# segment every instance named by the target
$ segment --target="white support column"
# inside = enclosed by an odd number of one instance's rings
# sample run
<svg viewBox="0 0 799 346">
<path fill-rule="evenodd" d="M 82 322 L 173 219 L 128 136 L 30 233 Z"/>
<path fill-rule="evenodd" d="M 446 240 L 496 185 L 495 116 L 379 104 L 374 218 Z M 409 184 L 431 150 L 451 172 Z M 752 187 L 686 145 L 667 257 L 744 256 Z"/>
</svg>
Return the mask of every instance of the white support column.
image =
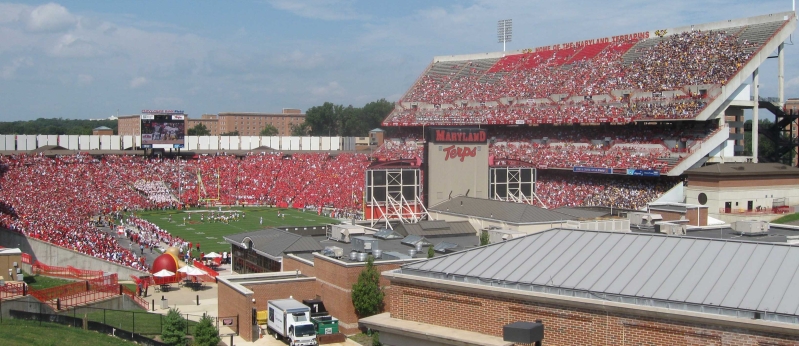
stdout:
<svg viewBox="0 0 799 346">
<path fill-rule="evenodd" d="M 781 109 L 784 105 L 785 100 L 784 97 L 784 43 L 781 43 L 778 48 L 778 90 L 779 106 Z"/>
<path fill-rule="evenodd" d="M 756 68 L 753 73 L 752 78 L 752 92 L 754 100 L 753 114 L 751 132 L 752 143 L 751 146 L 753 162 L 756 163 L 758 162 L 758 153 L 759 131 L 758 127 L 759 123 L 759 68 Z"/>
</svg>

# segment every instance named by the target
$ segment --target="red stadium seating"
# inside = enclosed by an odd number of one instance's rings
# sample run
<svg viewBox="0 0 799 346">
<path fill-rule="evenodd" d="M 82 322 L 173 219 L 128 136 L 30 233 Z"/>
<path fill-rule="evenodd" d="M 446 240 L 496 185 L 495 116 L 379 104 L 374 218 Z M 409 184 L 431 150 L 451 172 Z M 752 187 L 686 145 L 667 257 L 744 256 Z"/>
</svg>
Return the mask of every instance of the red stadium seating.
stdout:
<svg viewBox="0 0 799 346">
<path fill-rule="evenodd" d="M 383 122 L 388 126 L 506 124 L 561 123 L 590 123 L 600 119 L 610 123 L 625 123 L 640 119 L 688 119 L 696 117 L 718 93 L 719 88 L 735 75 L 764 42 L 753 42 L 738 38 L 740 29 L 728 31 L 689 31 L 661 38 L 619 40 L 574 47 L 512 54 L 496 59 L 488 69 L 472 67 L 473 61 L 453 61 L 435 62 L 409 90 L 396 108 Z M 631 95 L 649 94 L 672 91 L 669 97 L 655 99 L 637 98 L 623 98 L 620 89 Z M 709 92 L 695 96 L 687 87 L 701 85 Z"/>
</svg>

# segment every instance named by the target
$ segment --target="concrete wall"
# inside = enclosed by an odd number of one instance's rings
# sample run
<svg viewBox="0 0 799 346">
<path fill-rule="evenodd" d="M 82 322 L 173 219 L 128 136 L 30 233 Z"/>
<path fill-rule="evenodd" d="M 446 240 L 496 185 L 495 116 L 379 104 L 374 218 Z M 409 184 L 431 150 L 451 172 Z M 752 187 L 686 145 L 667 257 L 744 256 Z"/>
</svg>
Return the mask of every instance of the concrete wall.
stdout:
<svg viewBox="0 0 799 346">
<path fill-rule="evenodd" d="M 140 271 L 108 261 L 97 258 L 71 250 L 53 245 L 43 241 L 26 237 L 19 233 L 4 229 L 0 229 L 0 245 L 6 247 L 18 247 L 23 252 L 31 254 L 34 260 L 52 266 L 71 266 L 78 269 L 91 270 L 101 270 L 105 273 L 116 273 L 121 280 L 123 280 L 131 275 L 137 276 L 148 275 L 147 273 Z"/>
<path fill-rule="evenodd" d="M 432 143 L 428 144 L 428 154 L 429 172 L 427 177 L 430 181 L 427 185 L 429 191 L 427 205 L 434 206 L 445 201 L 451 196 L 458 196 L 468 194 L 468 197 L 487 198 L 489 177 L 488 160 L 489 152 L 487 144 L 470 144 Z M 460 150 L 464 155 L 456 156 L 455 150 Z"/>
</svg>

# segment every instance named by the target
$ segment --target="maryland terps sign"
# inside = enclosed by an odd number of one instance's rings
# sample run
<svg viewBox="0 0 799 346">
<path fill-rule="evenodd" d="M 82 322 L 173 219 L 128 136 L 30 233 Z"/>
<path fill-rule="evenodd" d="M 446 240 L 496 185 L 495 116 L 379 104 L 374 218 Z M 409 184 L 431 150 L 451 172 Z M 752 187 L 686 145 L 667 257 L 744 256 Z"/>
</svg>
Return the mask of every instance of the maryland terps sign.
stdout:
<svg viewBox="0 0 799 346">
<path fill-rule="evenodd" d="M 442 149 L 446 152 L 445 161 L 447 161 L 451 158 L 455 159 L 459 159 L 462 163 L 466 157 L 476 157 L 477 152 L 476 147 L 457 147 L 454 145 Z"/>
<path fill-rule="evenodd" d="M 486 143 L 487 137 L 487 133 L 485 129 L 473 128 L 464 128 L 442 129 L 432 129 L 432 142 L 469 143 Z"/>
</svg>

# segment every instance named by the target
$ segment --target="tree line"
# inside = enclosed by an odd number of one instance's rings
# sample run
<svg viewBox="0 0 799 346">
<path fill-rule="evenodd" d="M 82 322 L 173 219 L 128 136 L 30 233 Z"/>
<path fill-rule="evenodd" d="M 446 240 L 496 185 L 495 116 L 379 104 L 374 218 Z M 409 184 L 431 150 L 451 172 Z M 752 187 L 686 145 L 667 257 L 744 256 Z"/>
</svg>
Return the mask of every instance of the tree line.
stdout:
<svg viewBox="0 0 799 346">
<path fill-rule="evenodd" d="M 326 102 L 319 106 L 315 106 L 308 109 L 303 123 L 291 124 L 290 131 L 292 136 L 352 136 L 363 137 L 367 136 L 369 131 L 380 126 L 382 122 L 394 108 L 394 104 L 384 99 L 380 99 L 366 104 L 362 107 L 347 106 Z M 199 124 L 187 130 L 187 135 L 210 135 L 210 131 L 204 124 Z M 260 136 L 273 136 L 278 134 L 278 129 L 268 123 L 260 132 Z M 234 136 L 239 135 L 237 131 L 220 134 Z"/>
<path fill-rule="evenodd" d="M 93 129 L 101 126 L 105 126 L 113 129 L 116 134 L 118 125 L 117 120 L 94 120 L 74 119 L 52 118 L 48 119 L 42 118 L 26 121 L 0 122 L 0 134 L 9 135 L 15 134 L 24 135 L 91 135 Z"/>
</svg>

